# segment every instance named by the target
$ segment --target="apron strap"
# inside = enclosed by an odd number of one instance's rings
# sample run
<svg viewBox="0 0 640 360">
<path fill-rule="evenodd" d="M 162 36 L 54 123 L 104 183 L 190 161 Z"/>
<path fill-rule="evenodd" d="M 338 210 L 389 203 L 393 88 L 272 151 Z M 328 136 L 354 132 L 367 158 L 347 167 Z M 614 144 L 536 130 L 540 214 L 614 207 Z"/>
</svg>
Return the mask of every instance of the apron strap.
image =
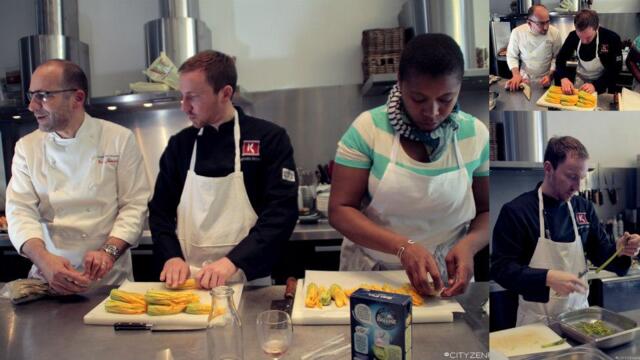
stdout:
<svg viewBox="0 0 640 360">
<path fill-rule="evenodd" d="M 395 165 L 397 157 L 398 147 L 400 143 L 400 137 L 399 133 L 395 133 L 394 139 L 392 145 L 390 157 L 390 163 L 394 164 Z"/>
<path fill-rule="evenodd" d="M 192 152 L 190 163 L 189 170 L 194 171 L 195 165 L 196 156 L 197 150 L 197 145 L 198 137 L 200 137 L 203 133 L 204 128 L 200 128 L 196 138 L 194 142 L 194 146 Z"/>
<path fill-rule="evenodd" d="M 545 226 L 545 222 L 543 213 L 544 209 L 541 187 L 538 190 L 539 210 L 539 220 L 540 238 L 545 238 L 544 233 Z"/>
<path fill-rule="evenodd" d="M 239 123 L 238 114 L 237 110 L 234 110 L 234 143 L 235 147 L 234 166 L 234 172 L 240 172 L 240 130 Z M 195 139 L 190 162 L 189 170 L 194 171 L 197 149 L 197 142 L 198 138 Z M 204 128 L 200 128 L 200 129 L 197 135 L 199 138 L 203 133 Z"/>
<path fill-rule="evenodd" d="M 454 148 L 455 150 L 456 160 L 458 164 L 458 168 L 461 169 L 463 166 L 464 168 L 464 163 L 458 144 L 457 136 L 457 132 L 454 131 L 453 142 Z"/>
<path fill-rule="evenodd" d="M 567 201 L 570 214 L 572 221 L 573 228 L 575 237 L 576 239 L 579 237 L 579 233 L 578 231 L 574 213 L 573 208 L 570 201 L 571 200 Z"/>
<path fill-rule="evenodd" d="M 599 31 L 596 31 L 596 47 L 594 60 L 598 55 L 599 43 Z M 577 57 L 580 63 L 582 60 L 580 57 L 579 53 L 582 41 L 579 41 L 578 46 L 576 52 Z"/>
<path fill-rule="evenodd" d="M 237 110 L 234 110 L 234 139 L 235 149 L 234 168 L 234 172 L 241 172 L 240 161 L 240 156 L 241 152 L 240 145 L 240 135 L 239 118 Z"/>
<path fill-rule="evenodd" d="M 539 218 L 540 234 L 540 238 L 545 238 L 544 233 L 545 226 L 545 222 L 543 214 L 543 200 L 541 186 L 538 190 L 539 206 Z M 575 216 L 570 200 L 567 202 L 574 232 L 575 238 L 579 238 L 579 233 L 577 227 Z"/>
</svg>

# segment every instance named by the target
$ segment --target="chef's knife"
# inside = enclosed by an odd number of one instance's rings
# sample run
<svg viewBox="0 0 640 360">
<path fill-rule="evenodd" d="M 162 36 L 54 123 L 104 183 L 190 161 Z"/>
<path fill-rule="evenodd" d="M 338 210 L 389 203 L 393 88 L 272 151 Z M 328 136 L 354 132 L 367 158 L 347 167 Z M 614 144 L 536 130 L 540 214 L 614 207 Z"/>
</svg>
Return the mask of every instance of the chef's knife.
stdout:
<svg viewBox="0 0 640 360">
<path fill-rule="evenodd" d="M 291 315 L 292 308 L 296 290 L 297 280 L 293 277 L 287 278 L 284 296 L 284 299 L 278 300 L 272 300 L 270 308 L 273 310 L 279 310 L 284 311 Z"/>
<path fill-rule="evenodd" d="M 126 322 L 118 322 L 114 324 L 114 330 L 118 331 L 129 330 L 140 330 L 163 331 L 175 331 L 194 330 L 198 330 L 207 328 L 207 324 L 194 325 L 192 324 L 187 325 L 181 324 L 152 324 L 148 323 Z"/>
</svg>

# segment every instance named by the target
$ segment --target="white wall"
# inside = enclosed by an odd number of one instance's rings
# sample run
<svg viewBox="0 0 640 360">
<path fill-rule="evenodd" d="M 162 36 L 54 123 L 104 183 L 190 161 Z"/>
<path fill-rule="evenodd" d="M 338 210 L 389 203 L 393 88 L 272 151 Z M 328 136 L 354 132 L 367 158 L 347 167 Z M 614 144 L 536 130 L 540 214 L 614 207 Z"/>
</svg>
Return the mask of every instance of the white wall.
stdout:
<svg viewBox="0 0 640 360">
<path fill-rule="evenodd" d="M 580 140 L 586 147 L 590 155 L 589 166 L 595 166 L 598 162 L 603 167 L 637 167 L 637 157 L 640 153 L 640 123 L 637 112 L 547 112 L 547 134 L 549 138 L 556 135 L 570 135 Z"/>
<path fill-rule="evenodd" d="M 238 58 L 239 83 L 250 91 L 352 84 L 362 83 L 361 61 L 362 55 L 360 42 L 362 30 L 398 26 L 397 16 L 405 0 L 274 0 L 268 1 L 246 0 L 200 0 L 200 18 L 212 29 L 213 48 L 234 55 Z"/>
<path fill-rule="evenodd" d="M 144 23 L 160 17 L 158 0 L 78 0 L 79 34 L 81 41 L 89 44 L 91 73 L 91 97 L 114 95 L 116 91 L 127 92 L 129 83 L 139 81 L 145 81 L 145 77 L 141 72 L 145 67 L 145 54 Z"/>
</svg>

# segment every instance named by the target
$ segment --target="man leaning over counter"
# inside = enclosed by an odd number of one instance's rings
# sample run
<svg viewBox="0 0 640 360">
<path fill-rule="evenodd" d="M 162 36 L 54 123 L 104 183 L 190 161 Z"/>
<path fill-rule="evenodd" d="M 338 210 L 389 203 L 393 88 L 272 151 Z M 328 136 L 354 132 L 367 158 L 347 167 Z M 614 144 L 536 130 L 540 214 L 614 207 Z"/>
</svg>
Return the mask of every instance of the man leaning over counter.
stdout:
<svg viewBox="0 0 640 360">
<path fill-rule="evenodd" d="M 53 291 L 59 294 L 71 294 L 85 291 L 89 285 L 114 285 L 133 278 L 131 256 L 128 248 L 137 244 L 146 214 L 150 191 L 142 162 L 142 157 L 132 132 L 122 126 L 92 117 L 85 112 L 84 104 L 88 93 L 87 79 L 80 66 L 64 60 L 50 60 L 39 66 L 32 75 L 29 92 L 29 109 L 36 117 L 39 129 L 21 138 L 16 144 L 12 167 L 12 176 L 7 189 L 6 212 L 11 242 L 19 252 L 35 263 L 28 276 L 46 280 Z"/>
<path fill-rule="evenodd" d="M 602 264 L 621 247 L 623 252 L 605 268 L 622 276 L 627 272 L 631 264 L 630 256 L 637 254 L 640 246 L 640 235 L 626 233 L 615 241 L 609 237 L 601 225 L 590 201 L 578 196 L 573 196 L 579 189 L 580 180 L 587 175 L 588 151 L 576 138 L 565 136 L 550 138 L 544 157 L 544 180 L 534 190 L 524 193 L 502 207 L 493 232 L 491 277 L 502 286 L 519 294 L 517 326 L 544 321 L 565 311 L 588 307 L 587 296 L 588 290 L 585 277 L 577 276 L 587 268 L 584 253 L 596 267 Z"/>
<path fill-rule="evenodd" d="M 180 90 L 183 96 L 182 108 L 193 124 L 171 137 L 160 161 L 160 167 L 153 198 L 149 205 L 150 213 L 149 221 L 155 252 L 164 265 L 159 279 L 174 287 L 194 276 L 202 288 L 211 288 L 232 281 L 252 280 L 270 275 L 272 267 L 282 252 L 296 224 L 298 214 L 297 201 L 297 184 L 292 146 L 285 130 L 271 122 L 246 115 L 240 108 L 232 106 L 232 98 L 236 88 L 237 74 L 234 60 L 226 54 L 214 51 L 204 51 L 187 60 L 180 68 Z"/>
<path fill-rule="evenodd" d="M 560 84 L 565 94 L 571 94 L 574 87 L 591 93 L 595 91 L 598 93 L 614 92 L 616 87 L 616 78 L 622 67 L 621 41 L 619 35 L 614 32 L 599 25 L 599 17 L 595 11 L 585 9 L 577 13 L 574 19 L 575 30 L 568 35 L 556 59 L 556 83 Z M 575 81 L 571 81 L 567 63 L 572 57 L 577 54 L 578 60 Z"/>
<path fill-rule="evenodd" d="M 528 9 L 527 23 L 516 27 L 511 34 L 507 49 L 507 64 L 512 73 L 512 77 L 507 83 L 508 89 L 515 91 L 523 81 L 534 82 L 546 87 L 551 85 L 555 68 L 555 58 L 562 45 L 562 41 L 559 30 L 550 24 L 549 12 L 544 5 L 533 5 Z"/>
</svg>

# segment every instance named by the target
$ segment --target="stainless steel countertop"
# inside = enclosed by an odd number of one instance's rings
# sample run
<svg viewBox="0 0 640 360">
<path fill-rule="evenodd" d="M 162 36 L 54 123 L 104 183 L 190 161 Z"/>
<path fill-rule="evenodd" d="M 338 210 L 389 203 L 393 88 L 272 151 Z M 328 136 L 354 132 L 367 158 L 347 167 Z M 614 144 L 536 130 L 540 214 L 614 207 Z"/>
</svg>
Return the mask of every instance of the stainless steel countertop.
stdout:
<svg viewBox="0 0 640 360">
<path fill-rule="evenodd" d="M 206 331 L 162 332 L 136 331 L 114 331 L 112 327 L 84 325 L 81 318 L 107 295 L 109 288 L 103 288 L 97 293 L 77 298 L 75 302 L 50 299 L 43 299 L 30 303 L 14 306 L 6 300 L 0 298 L 0 359 L 85 359 L 100 360 L 153 359 L 157 352 L 170 348 L 174 359 L 203 359 L 206 355 Z M 480 305 L 488 296 L 488 283 L 473 283 L 465 295 L 457 297 L 467 312 L 463 314 L 456 313 L 453 323 L 414 324 L 412 342 L 414 359 L 447 359 L 446 353 L 460 354 L 455 358 L 487 358 L 488 342 L 488 316 L 480 311 Z M 239 311 L 242 319 L 245 360 L 265 359 L 256 340 L 255 320 L 258 313 L 268 309 L 271 301 L 283 297 L 284 285 L 258 288 L 246 288 Z M 344 325 L 295 325 L 292 348 L 282 359 L 297 359 L 318 347 L 329 338 L 342 333 L 349 339 L 349 325 Z"/>
<path fill-rule="evenodd" d="M 539 111 L 556 110 L 536 105 L 537 100 L 547 91 L 543 87 L 537 84 L 531 84 L 531 99 L 527 100 L 522 91 L 513 92 L 505 90 L 506 79 L 503 79 L 498 82 L 491 85 L 489 91 L 497 92 L 499 95 L 496 101 L 496 107 L 491 111 Z M 598 94 L 598 109 L 607 111 L 612 110 L 610 105 L 613 99 L 613 94 Z"/>
<path fill-rule="evenodd" d="M 290 238 L 290 241 L 306 241 L 323 240 L 342 239 L 342 235 L 336 230 L 329 225 L 327 219 L 321 219 L 318 224 L 297 224 Z M 152 245 L 151 234 L 149 230 L 145 230 L 141 236 L 139 244 L 142 245 Z M 0 247 L 11 247 L 12 245 L 7 234 L 5 233 L 0 233 Z"/>
</svg>

